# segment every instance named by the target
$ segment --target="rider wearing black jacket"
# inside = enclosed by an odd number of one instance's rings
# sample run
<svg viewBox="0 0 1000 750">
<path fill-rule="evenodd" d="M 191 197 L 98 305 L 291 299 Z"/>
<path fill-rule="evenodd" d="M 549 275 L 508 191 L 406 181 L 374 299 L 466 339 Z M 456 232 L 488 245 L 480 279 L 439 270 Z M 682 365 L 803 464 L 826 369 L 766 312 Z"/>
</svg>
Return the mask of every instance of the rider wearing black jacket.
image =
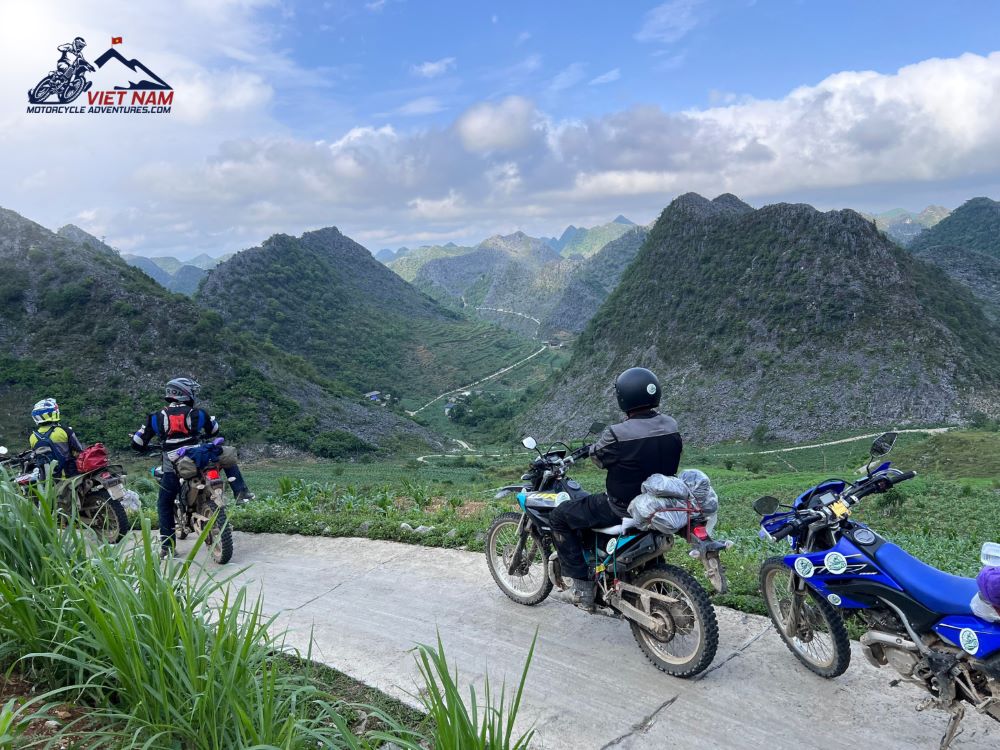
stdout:
<svg viewBox="0 0 1000 750">
<path fill-rule="evenodd" d="M 607 428 L 589 450 L 589 455 L 599 467 L 607 470 L 606 492 L 562 503 L 553 510 L 550 520 L 555 539 L 562 575 L 572 579 L 572 586 L 561 598 L 589 610 L 594 605 L 595 586 L 584 559 L 579 530 L 618 525 L 628 514 L 628 505 L 634 497 L 641 493 L 641 485 L 651 474 L 676 475 L 682 451 L 682 441 L 675 419 L 655 411 L 661 400 L 660 382 L 651 371 L 643 368 L 629 368 L 616 378 L 615 389 L 619 406 L 626 414 L 625 421 Z"/>
</svg>

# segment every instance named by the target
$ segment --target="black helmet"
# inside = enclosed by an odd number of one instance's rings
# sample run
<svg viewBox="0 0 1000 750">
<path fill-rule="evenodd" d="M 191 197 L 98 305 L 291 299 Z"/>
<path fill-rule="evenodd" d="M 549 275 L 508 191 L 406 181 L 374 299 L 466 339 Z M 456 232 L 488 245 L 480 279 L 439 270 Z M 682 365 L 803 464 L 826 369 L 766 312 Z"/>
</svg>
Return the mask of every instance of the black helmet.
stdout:
<svg viewBox="0 0 1000 750">
<path fill-rule="evenodd" d="M 661 390 L 659 382 L 655 374 L 646 368 L 633 367 L 624 371 L 615 379 L 615 390 L 619 407 L 627 414 L 640 409 L 657 407 L 661 401 Z"/>
<path fill-rule="evenodd" d="M 78 36 L 74 40 L 73 44 L 76 51 L 78 52 L 82 50 L 86 46 L 86 42 L 83 38 Z"/>
<path fill-rule="evenodd" d="M 198 383 L 188 378 L 174 378 L 167 383 L 165 387 L 165 399 L 169 401 L 190 403 L 194 404 L 195 394 L 200 387 Z"/>
</svg>

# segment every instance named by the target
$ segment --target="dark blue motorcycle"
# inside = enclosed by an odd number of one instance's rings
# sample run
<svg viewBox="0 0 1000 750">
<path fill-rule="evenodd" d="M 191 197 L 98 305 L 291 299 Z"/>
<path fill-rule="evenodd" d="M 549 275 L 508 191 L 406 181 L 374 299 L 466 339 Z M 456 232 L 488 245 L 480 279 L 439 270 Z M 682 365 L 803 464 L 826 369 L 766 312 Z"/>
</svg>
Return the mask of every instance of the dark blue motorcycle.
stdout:
<svg viewBox="0 0 1000 750">
<path fill-rule="evenodd" d="M 890 452 L 897 433 L 886 433 L 874 441 L 865 477 L 853 483 L 833 478 L 808 489 L 785 510 L 774 497 L 761 497 L 753 505 L 761 517 L 761 537 L 774 542 L 788 538 L 792 553 L 766 559 L 759 574 L 768 614 L 788 648 L 808 669 L 825 678 L 840 676 L 848 668 L 851 652 L 842 612 L 855 616 L 868 628 L 860 640 L 864 656 L 876 667 L 891 666 L 907 681 L 923 686 L 931 695 L 917 709 L 939 708 L 952 714 L 940 747 L 949 747 L 968 704 L 1000 722 L 1000 623 L 977 618 L 970 605 L 977 592 L 976 580 L 947 574 L 927 565 L 850 517 L 852 506 L 868 495 L 885 492 L 916 474 L 899 471 L 886 462 L 871 471 L 873 463 Z"/>
</svg>

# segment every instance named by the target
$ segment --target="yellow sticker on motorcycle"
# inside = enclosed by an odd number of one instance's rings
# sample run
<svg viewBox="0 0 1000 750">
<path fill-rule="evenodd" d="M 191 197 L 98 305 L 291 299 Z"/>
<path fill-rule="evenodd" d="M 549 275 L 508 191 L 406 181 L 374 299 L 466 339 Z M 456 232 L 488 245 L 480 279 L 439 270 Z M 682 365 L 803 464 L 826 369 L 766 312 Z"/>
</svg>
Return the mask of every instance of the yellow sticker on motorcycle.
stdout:
<svg viewBox="0 0 1000 750">
<path fill-rule="evenodd" d="M 850 515 L 850 511 L 847 505 L 842 501 L 838 500 L 829 506 L 838 518 L 844 518 Z"/>
</svg>

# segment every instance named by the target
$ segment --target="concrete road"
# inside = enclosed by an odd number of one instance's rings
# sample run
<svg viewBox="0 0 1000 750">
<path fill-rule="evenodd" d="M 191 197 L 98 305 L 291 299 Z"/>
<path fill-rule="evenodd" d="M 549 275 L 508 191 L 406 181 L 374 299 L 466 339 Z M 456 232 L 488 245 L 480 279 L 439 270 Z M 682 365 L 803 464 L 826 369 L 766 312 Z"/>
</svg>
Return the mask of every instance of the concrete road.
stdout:
<svg viewBox="0 0 1000 750">
<path fill-rule="evenodd" d="M 413 644 L 434 642 L 438 629 L 462 680 L 480 684 L 487 672 L 495 686 L 504 679 L 516 684 L 531 639 L 538 628 L 538 645 L 529 675 L 521 718 L 523 727 L 535 724 L 539 749 L 729 748 L 778 750 L 890 748 L 936 749 L 947 720 L 943 713 L 913 711 L 922 694 L 914 686 L 890 686 L 896 673 L 872 668 L 856 649 L 849 673 L 831 682 L 815 676 L 799 665 L 771 629 L 768 619 L 718 607 L 722 643 L 712 668 L 692 681 L 663 675 L 645 660 L 624 622 L 587 614 L 551 599 L 535 607 L 518 606 L 501 594 L 490 577 L 482 554 L 367 540 L 236 534 L 234 560 L 225 570 L 246 566 L 236 579 L 263 593 L 266 607 L 288 631 L 288 644 L 301 648 L 314 638 L 313 657 L 409 703 L 416 689 Z M 1000 724 L 970 712 L 954 747 L 960 750 L 996 750 L 1000 745 Z"/>
</svg>

